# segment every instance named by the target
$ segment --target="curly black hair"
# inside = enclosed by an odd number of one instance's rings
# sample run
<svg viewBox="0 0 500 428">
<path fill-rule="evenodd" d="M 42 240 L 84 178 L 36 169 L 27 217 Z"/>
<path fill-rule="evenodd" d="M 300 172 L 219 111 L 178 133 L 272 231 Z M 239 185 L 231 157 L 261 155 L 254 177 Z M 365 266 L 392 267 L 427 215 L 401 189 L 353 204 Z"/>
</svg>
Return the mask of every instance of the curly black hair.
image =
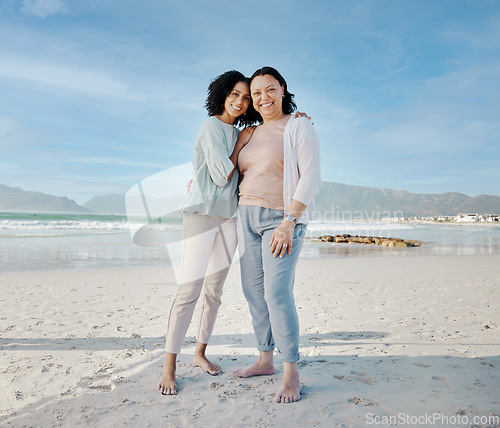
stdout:
<svg viewBox="0 0 500 428">
<path fill-rule="evenodd" d="M 284 96 L 282 104 L 282 109 L 284 114 L 291 114 L 298 108 L 293 100 L 294 95 L 288 91 L 286 82 L 282 75 L 275 69 L 269 66 L 266 66 L 261 68 L 254 72 L 250 79 L 250 84 L 254 78 L 258 76 L 270 75 L 274 77 L 284 89 Z M 261 115 L 257 113 L 260 122 L 262 120 Z"/>
<path fill-rule="evenodd" d="M 230 70 L 216 77 L 210 84 L 208 88 L 208 94 L 204 106 L 207 110 L 209 116 L 221 115 L 224 111 L 226 98 L 231 92 L 236 84 L 240 82 L 243 82 L 249 85 L 249 79 L 239 72 L 234 70 Z M 260 117 L 253 107 L 252 103 L 250 102 L 247 112 L 235 119 L 234 125 L 242 127 L 251 125 L 258 121 Z"/>
</svg>

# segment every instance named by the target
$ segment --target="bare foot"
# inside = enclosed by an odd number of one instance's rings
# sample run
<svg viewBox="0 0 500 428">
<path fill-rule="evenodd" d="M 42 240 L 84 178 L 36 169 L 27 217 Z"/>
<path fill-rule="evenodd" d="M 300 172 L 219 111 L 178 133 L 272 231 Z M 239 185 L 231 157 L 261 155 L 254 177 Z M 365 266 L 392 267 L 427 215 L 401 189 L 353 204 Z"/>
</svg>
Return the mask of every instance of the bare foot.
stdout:
<svg viewBox="0 0 500 428">
<path fill-rule="evenodd" d="M 193 359 L 193 364 L 200 367 L 205 370 L 206 370 L 209 375 L 215 376 L 221 373 L 222 371 L 221 367 L 217 365 L 212 363 L 207 359 L 205 355 L 203 355 L 195 354 L 194 358 Z"/>
<path fill-rule="evenodd" d="M 300 395 L 301 387 L 299 379 L 298 368 L 296 363 L 284 363 L 284 371 L 282 384 L 275 396 L 274 401 L 278 403 L 290 403 L 295 402 L 300 400 Z"/>
<path fill-rule="evenodd" d="M 167 353 L 165 361 L 163 366 L 162 373 L 160 380 L 158 384 L 158 388 L 159 392 L 163 395 L 177 395 L 177 386 L 175 381 L 176 363 L 176 355 Z"/>
<path fill-rule="evenodd" d="M 260 358 L 256 363 L 248 367 L 234 371 L 232 375 L 235 377 L 245 378 L 254 376 L 265 375 L 272 375 L 275 373 L 274 366 L 272 361 L 262 361 Z"/>
</svg>

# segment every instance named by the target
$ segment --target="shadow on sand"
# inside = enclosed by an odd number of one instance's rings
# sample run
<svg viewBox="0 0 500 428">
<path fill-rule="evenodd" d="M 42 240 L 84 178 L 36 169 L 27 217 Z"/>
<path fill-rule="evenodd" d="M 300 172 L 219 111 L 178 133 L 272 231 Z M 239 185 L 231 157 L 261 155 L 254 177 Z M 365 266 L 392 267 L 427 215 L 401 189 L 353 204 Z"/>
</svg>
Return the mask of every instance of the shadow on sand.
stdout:
<svg viewBox="0 0 500 428">
<path fill-rule="evenodd" d="M 299 362 L 302 387 L 301 402 L 287 405 L 277 405 L 271 400 L 281 380 L 281 364 L 277 364 L 275 375 L 243 379 L 231 377 L 233 370 L 253 363 L 256 357 L 247 350 L 255 346 L 252 334 L 214 336 L 211 356 L 224 370 L 220 376 L 212 377 L 191 364 L 192 340 L 185 344 L 186 353 L 179 356 L 177 374 L 179 395 L 166 397 L 159 394 L 156 389 L 163 360 L 163 337 L 133 337 L 127 338 L 105 337 L 38 339 L 0 338 L 0 348 L 4 353 L 42 351 L 53 354 L 84 353 L 88 359 L 104 354 L 111 363 L 76 381 L 68 378 L 61 394 L 44 396 L 35 403 L 27 404 L 14 414 L 3 414 L 0 418 L 2 426 L 39 426 L 41 420 L 51 420 L 50 426 L 166 426 L 170 427 L 299 426 L 345 426 L 388 425 L 391 421 L 403 426 L 417 426 L 434 414 L 434 426 L 447 426 L 446 422 L 455 422 L 448 426 L 499 426 L 500 402 L 500 356 L 466 358 L 446 356 L 392 356 L 385 353 L 370 356 L 338 355 L 337 346 L 370 346 L 384 349 L 384 332 L 337 332 L 327 334 L 301 335 L 301 347 L 309 352 Z M 29 381 L 19 377 L 18 391 L 29 390 Z M 216 355 L 218 345 L 230 350 L 229 355 Z M 418 343 L 418 347 L 435 345 Z M 42 370 L 38 380 L 44 381 Z M 409 352 L 413 344 L 406 344 Z"/>
</svg>

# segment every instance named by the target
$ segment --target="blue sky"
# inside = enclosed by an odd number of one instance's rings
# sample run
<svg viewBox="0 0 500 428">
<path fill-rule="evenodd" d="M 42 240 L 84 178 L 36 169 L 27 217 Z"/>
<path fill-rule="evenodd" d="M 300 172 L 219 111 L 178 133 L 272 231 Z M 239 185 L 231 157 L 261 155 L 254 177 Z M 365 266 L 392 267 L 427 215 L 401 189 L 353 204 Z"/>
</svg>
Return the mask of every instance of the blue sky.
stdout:
<svg viewBox="0 0 500 428">
<path fill-rule="evenodd" d="M 456 0 L 263 1 L 243 2 L 228 1 L 109 0 L 1 0 L 0 9 L 0 184 L 70 197 L 82 204 L 96 194 L 124 193 L 138 181 L 162 170 L 190 161 L 196 131 L 207 115 L 203 107 L 209 81 L 226 70 L 237 69 L 248 75 L 264 65 L 274 66 L 284 75 L 301 111 L 312 115 L 322 146 L 322 178 L 326 181 L 423 193 L 461 192 L 473 196 L 480 194 L 500 195 L 500 2 L 493 0 L 460 1 Z"/>
</svg>

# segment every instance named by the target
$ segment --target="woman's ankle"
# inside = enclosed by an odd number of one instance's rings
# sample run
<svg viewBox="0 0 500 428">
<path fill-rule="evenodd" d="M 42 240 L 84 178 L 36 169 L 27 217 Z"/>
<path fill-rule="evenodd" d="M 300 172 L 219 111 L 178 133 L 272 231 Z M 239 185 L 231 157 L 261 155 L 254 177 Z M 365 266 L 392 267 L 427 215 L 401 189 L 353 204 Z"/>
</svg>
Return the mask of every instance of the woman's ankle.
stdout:
<svg viewBox="0 0 500 428">
<path fill-rule="evenodd" d="M 208 345 L 200 342 L 197 342 L 194 355 L 199 357 L 203 357 L 204 359 L 205 355 L 207 346 Z"/>
<path fill-rule="evenodd" d="M 274 364 L 274 352 L 272 351 L 259 351 L 259 353 L 258 364 L 263 365 L 269 366 L 273 366 Z"/>
</svg>

